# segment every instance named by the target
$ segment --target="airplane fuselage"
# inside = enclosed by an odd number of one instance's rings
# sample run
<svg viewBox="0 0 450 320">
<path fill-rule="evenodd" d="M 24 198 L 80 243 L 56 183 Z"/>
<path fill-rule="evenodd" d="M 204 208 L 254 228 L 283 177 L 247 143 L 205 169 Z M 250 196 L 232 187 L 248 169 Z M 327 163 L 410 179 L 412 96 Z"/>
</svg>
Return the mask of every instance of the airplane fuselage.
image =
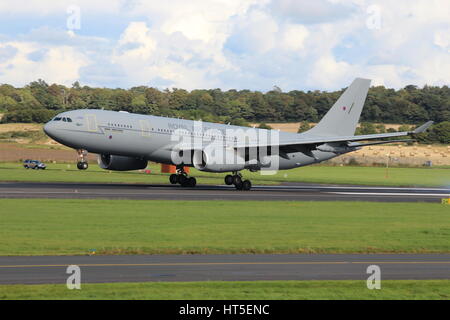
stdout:
<svg viewBox="0 0 450 320">
<path fill-rule="evenodd" d="M 258 143 L 262 137 L 275 133 L 280 141 L 297 138 L 302 134 L 297 134 L 270 130 L 180 119 L 130 113 L 91 109 L 82 109 L 62 113 L 46 124 L 44 130 L 51 137 L 62 144 L 75 149 L 82 149 L 92 153 L 133 157 L 161 163 L 173 164 L 172 155 L 174 149 L 179 142 L 174 136 L 180 139 L 194 139 L 202 145 L 212 144 L 229 148 L 234 148 L 241 133 L 248 130 L 253 130 L 254 134 L 248 135 L 249 143 Z M 288 154 L 288 159 L 276 155 L 280 170 L 290 169 L 324 161 L 342 154 L 313 150 L 308 154 L 301 152 L 293 152 Z"/>
</svg>

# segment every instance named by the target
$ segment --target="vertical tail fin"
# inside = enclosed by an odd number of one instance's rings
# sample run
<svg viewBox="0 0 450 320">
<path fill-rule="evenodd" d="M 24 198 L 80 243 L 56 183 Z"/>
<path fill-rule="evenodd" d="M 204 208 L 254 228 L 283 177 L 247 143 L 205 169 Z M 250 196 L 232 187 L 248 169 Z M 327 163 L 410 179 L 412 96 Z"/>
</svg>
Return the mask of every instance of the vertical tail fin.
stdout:
<svg viewBox="0 0 450 320">
<path fill-rule="evenodd" d="M 355 132 L 364 104 L 371 81 L 367 79 L 356 78 L 340 97 L 318 124 L 306 133 L 319 136 L 353 136 Z"/>
</svg>

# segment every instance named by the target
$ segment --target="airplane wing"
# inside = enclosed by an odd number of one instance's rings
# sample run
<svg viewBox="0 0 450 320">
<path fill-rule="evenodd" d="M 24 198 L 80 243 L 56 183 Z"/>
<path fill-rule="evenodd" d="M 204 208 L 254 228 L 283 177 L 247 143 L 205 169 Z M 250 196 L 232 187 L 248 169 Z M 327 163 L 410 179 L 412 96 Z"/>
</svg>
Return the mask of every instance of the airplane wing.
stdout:
<svg viewBox="0 0 450 320">
<path fill-rule="evenodd" d="M 294 139 L 285 139 L 279 143 L 272 143 L 262 144 L 260 143 L 252 145 L 253 144 L 238 143 L 234 148 L 244 148 L 277 146 L 282 147 L 287 146 L 314 145 L 318 145 L 328 143 L 333 143 L 346 142 L 350 143 L 356 141 L 377 140 L 386 138 L 406 136 L 412 136 L 416 134 L 424 132 L 428 128 L 433 124 L 433 121 L 430 121 L 419 127 L 413 131 L 388 133 L 378 134 L 362 135 L 352 136 L 306 136 L 304 138 L 300 136 Z M 377 144 L 386 143 L 392 143 L 392 140 L 378 142 Z"/>
<path fill-rule="evenodd" d="M 349 148 L 355 148 L 373 145 L 400 142 L 410 142 L 415 140 L 410 139 L 396 140 L 386 140 L 363 143 L 357 141 L 366 141 L 377 140 L 394 137 L 413 136 L 423 132 L 433 124 L 433 121 L 430 121 L 412 131 L 365 135 L 349 136 L 314 136 L 308 135 L 304 137 L 300 134 L 297 137 L 290 139 L 283 138 L 283 141 L 253 142 L 247 143 L 239 140 L 229 147 L 236 149 L 251 148 L 278 147 L 280 156 L 287 159 L 287 153 L 295 152 L 299 151 L 309 153 L 313 150 L 317 150 L 333 152 L 349 151 Z M 173 146 L 167 147 L 169 151 L 173 148 L 177 150 L 189 151 L 194 150 L 202 150 L 204 147 L 200 139 L 197 144 L 193 143 L 177 144 L 176 148 Z M 210 148 L 217 147 L 224 147 L 223 143 L 218 140 L 208 144 Z"/>
</svg>

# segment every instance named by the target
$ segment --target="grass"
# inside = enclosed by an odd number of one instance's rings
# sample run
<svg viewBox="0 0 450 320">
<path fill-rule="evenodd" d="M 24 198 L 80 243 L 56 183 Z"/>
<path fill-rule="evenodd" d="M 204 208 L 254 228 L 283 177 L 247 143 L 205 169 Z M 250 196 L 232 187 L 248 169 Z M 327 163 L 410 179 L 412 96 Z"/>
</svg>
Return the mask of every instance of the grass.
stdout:
<svg viewBox="0 0 450 320">
<path fill-rule="evenodd" d="M 442 299 L 446 300 L 450 299 L 450 280 L 422 280 L 418 281 L 408 280 L 382 280 L 382 286 L 380 290 L 368 290 L 365 281 L 340 281 L 266 281 L 244 282 L 178 282 L 172 283 L 168 282 L 89 284 L 81 284 L 81 290 L 68 290 L 65 285 L 0 285 L 0 300 L 27 299 L 117 299 L 189 300 L 193 299 L 242 300 L 286 300 L 349 299 Z"/>
<path fill-rule="evenodd" d="M 440 204 L 414 203 L 319 202 L 271 202 L 241 201 L 237 203 L 222 201 L 169 201 L 22 199 L 0 199 L 0 255 L 86 255 L 93 249 L 99 254 L 166 254 L 285 253 L 450 253 L 450 207 Z"/>
<path fill-rule="evenodd" d="M 345 184 L 391 186 L 450 186 L 450 168 L 390 168 L 386 178 L 386 169 L 381 167 L 341 167 L 317 165 L 284 171 L 280 171 L 274 175 L 262 175 L 258 173 L 244 172 L 244 177 L 250 179 L 255 184 L 277 184 L 285 182 L 296 182 L 334 184 Z M 47 163 L 48 167 L 45 171 L 26 171 L 20 163 L 0 163 L 0 181 L 28 181 L 45 182 L 126 183 L 168 183 L 168 174 L 160 174 L 160 166 L 156 164 L 149 164 L 152 174 L 145 174 L 139 171 L 123 172 L 114 172 L 101 169 L 95 164 L 91 164 L 90 168 L 86 171 L 78 171 L 75 164 L 57 164 Z M 196 177 L 199 184 L 223 184 L 224 174 L 205 173 L 191 168 L 191 175 Z"/>
</svg>

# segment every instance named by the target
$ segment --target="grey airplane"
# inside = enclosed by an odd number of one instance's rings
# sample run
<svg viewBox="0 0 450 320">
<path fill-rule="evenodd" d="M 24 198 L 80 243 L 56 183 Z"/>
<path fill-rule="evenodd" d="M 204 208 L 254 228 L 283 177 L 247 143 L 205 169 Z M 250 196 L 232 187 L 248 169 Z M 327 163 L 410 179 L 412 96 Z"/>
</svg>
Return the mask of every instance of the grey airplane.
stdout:
<svg viewBox="0 0 450 320">
<path fill-rule="evenodd" d="M 195 187 L 196 179 L 185 172 L 184 167 L 194 167 L 201 171 L 221 173 L 228 173 L 225 177 L 225 184 L 234 185 L 237 190 L 251 190 L 251 182 L 243 178 L 241 170 L 259 171 L 263 174 L 270 174 L 278 170 L 285 170 L 317 163 L 372 145 L 413 140 L 382 140 L 388 138 L 414 135 L 425 131 L 432 123 L 432 120 L 412 131 L 354 136 L 371 81 L 357 77 L 345 91 L 318 124 L 308 131 L 299 134 L 205 122 L 181 119 L 93 109 L 85 109 L 69 111 L 59 114 L 44 126 L 44 130 L 47 135 L 62 144 L 77 150 L 79 157 L 77 165 L 79 170 L 85 170 L 89 167 L 86 158 L 87 152 L 98 154 L 98 164 L 103 169 L 120 171 L 139 170 L 147 167 L 148 161 L 176 165 L 177 171 L 169 177 L 170 183 L 188 187 Z"/>
</svg>

